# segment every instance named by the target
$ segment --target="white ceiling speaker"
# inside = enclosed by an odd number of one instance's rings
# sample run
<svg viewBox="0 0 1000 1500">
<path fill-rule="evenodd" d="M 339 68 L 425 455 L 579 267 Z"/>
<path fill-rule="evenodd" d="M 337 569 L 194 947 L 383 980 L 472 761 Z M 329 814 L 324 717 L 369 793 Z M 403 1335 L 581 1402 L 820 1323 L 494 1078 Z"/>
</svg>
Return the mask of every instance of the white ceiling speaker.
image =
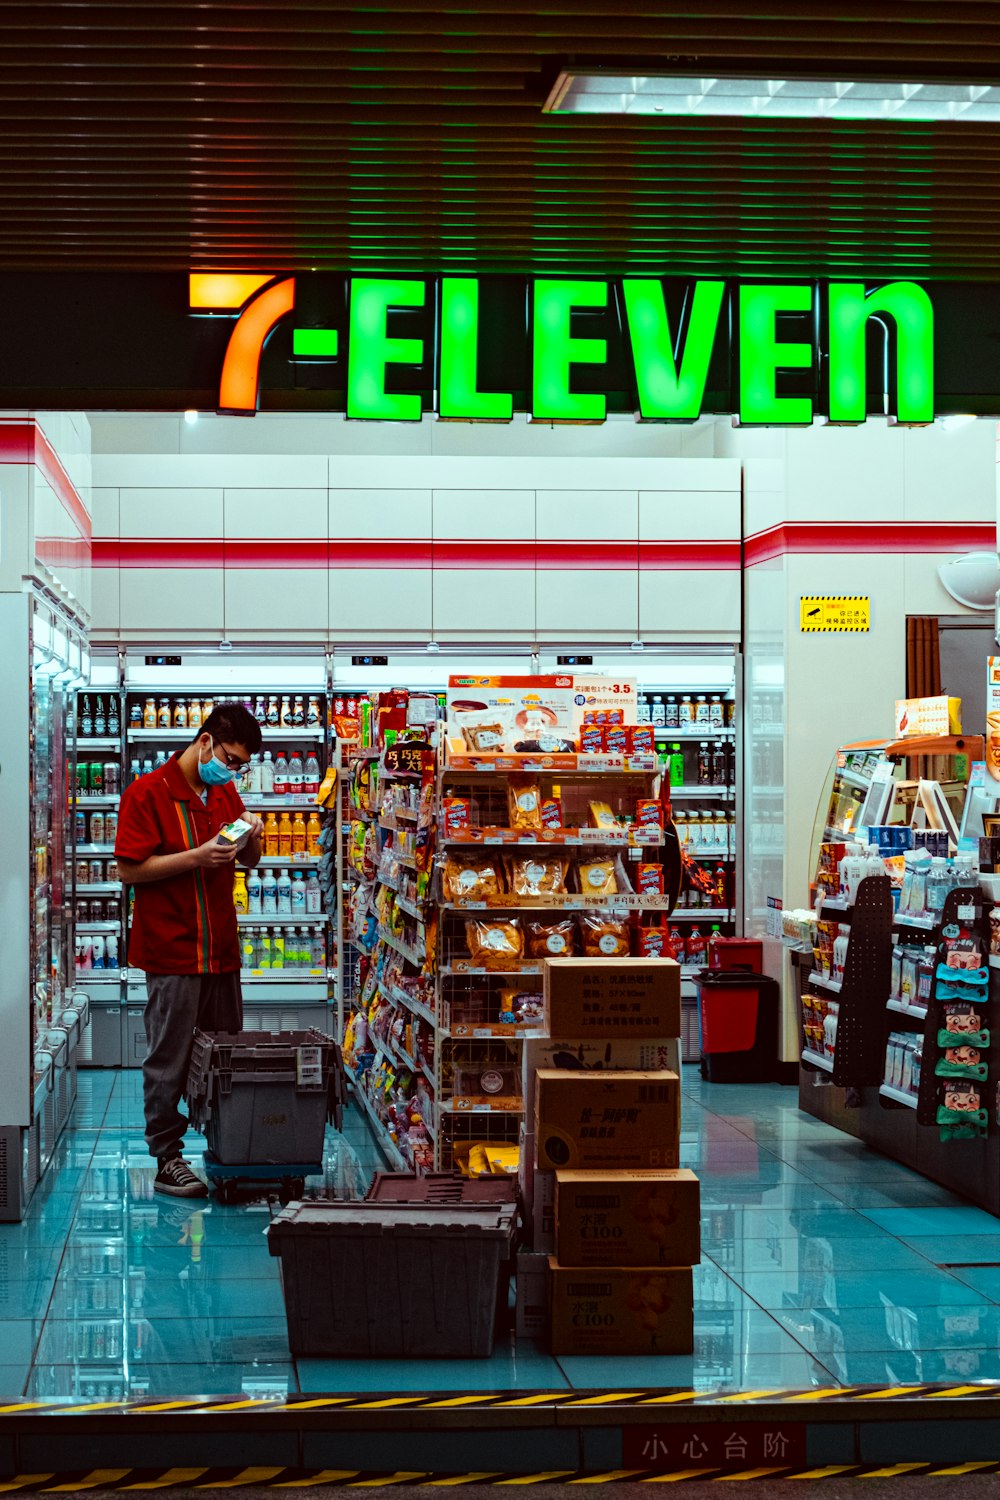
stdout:
<svg viewBox="0 0 1000 1500">
<path fill-rule="evenodd" d="M 940 582 L 952 598 L 968 609 L 979 611 L 993 610 L 1000 585 L 1000 560 L 996 552 L 973 552 L 940 564 L 937 571 Z"/>
</svg>

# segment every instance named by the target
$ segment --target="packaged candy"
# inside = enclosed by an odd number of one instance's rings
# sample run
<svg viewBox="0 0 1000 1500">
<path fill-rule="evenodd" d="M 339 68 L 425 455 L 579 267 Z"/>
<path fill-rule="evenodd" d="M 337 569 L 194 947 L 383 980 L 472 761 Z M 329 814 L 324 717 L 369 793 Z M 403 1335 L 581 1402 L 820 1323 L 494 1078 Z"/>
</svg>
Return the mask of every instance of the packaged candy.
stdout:
<svg viewBox="0 0 1000 1500">
<path fill-rule="evenodd" d="M 442 804 L 444 827 L 444 834 L 446 838 L 454 835 L 469 828 L 471 819 L 471 800 L 465 797 L 452 796 L 443 798 Z"/>
</svg>

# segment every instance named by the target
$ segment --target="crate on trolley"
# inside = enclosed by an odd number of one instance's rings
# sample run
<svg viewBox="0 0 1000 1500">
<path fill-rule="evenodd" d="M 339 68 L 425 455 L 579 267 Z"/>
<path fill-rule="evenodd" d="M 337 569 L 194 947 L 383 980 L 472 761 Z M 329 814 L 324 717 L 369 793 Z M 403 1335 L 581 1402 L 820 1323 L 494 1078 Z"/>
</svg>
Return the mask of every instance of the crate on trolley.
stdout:
<svg viewBox="0 0 1000 1500">
<path fill-rule="evenodd" d="M 321 1170 L 326 1123 L 341 1127 L 346 1084 L 340 1050 L 336 1043 L 315 1028 L 301 1031 L 218 1033 L 195 1032 L 185 1096 L 192 1124 L 206 1136 L 209 1149 L 207 1164 L 221 1169 L 256 1168 L 245 1174 L 248 1180 L 261 1178 L 261 1168 L 293 1166 L 295 1176 L 310 1175 L 297 1169 Z M 238 1171 L 221 1171 L 215 1175 L 227 1180 L 239 1175 Z"/>
</svg>

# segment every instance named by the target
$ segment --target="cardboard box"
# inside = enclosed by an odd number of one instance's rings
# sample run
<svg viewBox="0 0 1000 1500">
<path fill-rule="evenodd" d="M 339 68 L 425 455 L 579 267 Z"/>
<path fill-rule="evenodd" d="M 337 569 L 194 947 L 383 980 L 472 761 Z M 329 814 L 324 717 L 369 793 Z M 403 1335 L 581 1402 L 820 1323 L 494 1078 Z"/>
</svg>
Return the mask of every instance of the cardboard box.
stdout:
<svg viewBox="0 0 1000 1500">
<path fill-rule="evenodd" d="M 664 958 L 608 958 L 603 959 L 573 958 L 545 959 L 542 965 L 546 1026 L 549 1037 L 645 1038 L 660 1039 L 681 1036 L 680 968 L 673 960 Z"/>
<path fill-rule="evenodd" d="M 539 1171 L 535 1166 L 536 1149 L 534 1132 L 522 1124 L 520 1138 L 519 1182 L 524 1230 L 524 1240 L 536 1253 L 555 1254 L 555 1173 L 551 1171 Z"/>
<path fill-rule="evenodd" d="M 563 1266 L 692 1266 L 700 1261 L 700 1182 L 692 1171 L 681 1169 L 671 1171 L 585 1172 L 560 1171 L 556 1175 L 555 1218 L 557 1259 Z"/>
<path fill-rule="evenodd" d="M 679 1167 L 680 1092 L 678 1075 L 670 1070 L 587 1073 L 542 1069 L 536 1075 L 535 1128 L 535 1165 L 537 1170 L 625 1170 Z"/>
<path fill-rule="evenodd" d="M 545 1338 L 549 1323 L 549 1304 L 548 1287 L 549 1281 L 548 1254 L 521 1253 L 517 1255 L 515 1282 L 515 1331 L 518 1338 Z"/>
<path fill-rule="evenodd" d="M 549 1259 L 551 1308 L 551 1349 L 554 1354 L 646 1355 L 689 1354 L 693 1352 L 693 1279 L 690 1267 L 664 1268 L 566 1268 L 553 1258 Z"/>
<path fill-rule="evenodd" d="M 535 1100 L 535 1077 L 539 1069 L 557 1069 L 571 1071 L 657 1071 L 667 1069 L 680 1075 L 680 1043 L 676 1038 L 652 1039 L 606 1039 L 593 1037 L 585 1039 L 526 1038 L 522 1045 L 522 1071 L 521 1090 L 526 1121 L 533 1121 Z"/>
</svg>

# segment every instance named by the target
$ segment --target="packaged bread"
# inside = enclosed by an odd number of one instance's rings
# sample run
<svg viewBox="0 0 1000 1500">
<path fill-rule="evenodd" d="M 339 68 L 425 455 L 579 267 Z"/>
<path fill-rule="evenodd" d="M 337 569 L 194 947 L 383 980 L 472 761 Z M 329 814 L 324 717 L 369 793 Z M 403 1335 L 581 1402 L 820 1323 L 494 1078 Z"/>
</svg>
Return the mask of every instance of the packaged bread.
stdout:
<svg viewBox="0 0 1000 1500">
<path fill-rule="evenodd" d="M 501 862 L 485 854 L 451 851 L 445 859 L 442 876 L 442 887 L 445 900 L 486 902 L 495 901 L 503 894 L 504 887 Z"/>
<path fill-rule="evenodd" d="M 614 812 L 608 803 L 603 801 L 591 800 L 588 805 L 590 826 L 599 829 L 615 829 L 620 825 Z"/>
<path fill-rule="evenodd" d="M 542 824 L 541 814 L 542 800 L 540 786 L 529 778 L 512 778 L 508 784 L 508 800 L 510 825 L 512 829 L 533 831 L 541 828 Z"/>
<path fill-rule="evenodd" d="M 508 865 L 508 883 L 511 893 L 522 898 L 528 898 L 566 894 L 567 858 L 547 854 L 511 858 Z"/>
<path fill-rule="evenodd" d="M 614 858 L 595 856 L 581 860 L 577 866 L 580 893 L 591 896 L 611 896 L 619 893 L 619 886 L 616 873 L 616 864 Z"/>
<path fill-rule="evenodd" d="M 527 957 L 540 959 L 558 957 L 571 957 L 575 955 L 574 922 L 570 916 L 547 920 L 530 919 L 525 922 Z"/>
<path fill-rule="evenodd" d="M 520 966 L 523 954 L 523 936 L 518 918 L 496 919 L 467 919 L 465 924 L 468 949 L 474 967 L 501 971 Z"/>
<path fill-rule="evenodd" d="M 627 921 L 609 917 L 596 913 L 583 913 L 580 917 L 579 925 L 584 956 L 593 958 L 630 956 L 629 928 Z"/>
<path fill-rule="evenodd" d="M 468 748 L 473 751 L 487 753 L 497 753 L 503 750 L 505 732 L 504 725 L 498 721 L 463 727 L 463 734 Z"/>
</svg>

